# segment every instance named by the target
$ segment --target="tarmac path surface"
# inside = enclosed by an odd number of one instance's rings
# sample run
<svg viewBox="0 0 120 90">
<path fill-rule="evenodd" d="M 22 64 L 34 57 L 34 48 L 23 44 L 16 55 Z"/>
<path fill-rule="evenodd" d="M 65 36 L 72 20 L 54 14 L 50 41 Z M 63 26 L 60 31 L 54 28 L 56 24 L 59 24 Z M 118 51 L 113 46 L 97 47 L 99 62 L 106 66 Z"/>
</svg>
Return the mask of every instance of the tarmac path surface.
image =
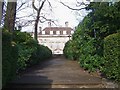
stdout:
<svg viewBox="0 0 120 90">
<path fill-rule="evenodd" d="M 22 75 L 16 79 L 17 80 L 12 81 L 9 87 L 10 88 L 109 88 L 108 85 L 109 84 L 111 88 L 111 85 L 113 85 L 112 88 L 115 88 L 115 84 L 114 86 L 113 83 L 110 83 L 107 84 L 106 81 L 101 78 L 101 76 L 94 74 L 96 75 L 93 75 L 89 73 L 80 67 L 80 65 L 75 61 L 68 60 L 62 56 L 57 56 L 59 57 L 55 57 L 49 60 L 47 60 L 39 64 L 27 69 L 24 73 L 20 74 Z"/>
</svg>

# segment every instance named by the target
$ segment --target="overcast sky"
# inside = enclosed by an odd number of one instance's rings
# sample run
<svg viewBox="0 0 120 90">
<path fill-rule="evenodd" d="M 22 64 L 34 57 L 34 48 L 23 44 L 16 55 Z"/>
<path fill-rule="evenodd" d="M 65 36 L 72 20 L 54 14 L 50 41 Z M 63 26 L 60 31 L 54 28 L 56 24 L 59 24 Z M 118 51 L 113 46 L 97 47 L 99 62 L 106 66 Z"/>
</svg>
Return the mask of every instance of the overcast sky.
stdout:
<svg viewBox="0 0 120 90">
<path fill-rule="evenodd" d="M 61 1 L 65 3 L 65 4 L 71 6 L 69 7 L 78 8 L 83 8 L 81 7 L 76 7 L 76 0 L 49 0 L 51 3 L 52 7 L 52 11 L 51 12 L 47 2 L 45 4 L 43 9 L 41 13 L 42 16 L 43 14 L 46 18 L 54 20 L 57 25 L 57 27 L 60 26 L 64 27 L 65 26 L 65 22 L 68 21 L 69 23 L 69 27 L 73 28 L 79 24 L 79 23 L 87 13 L 85 10 L 78 11 L 74 11 L 69 9 L 57 1 Z M 29 5 L 30 7 L 18 12 L 17 14 L 17 18 L 18 17 L 29 15 L 34 12 L 34 13 L 36 12 L 32 9 L 31 2 L 32 1 L 29 1 Z M 31 25 L 27 27 L 23 27 L 22 30 L 23 31 L 33 31 L 34 28 L 34 21 L 33 24 L 33 25 Z M 41 28 L 43 29 L 48 26 L 48 22 L 44 22 L 46 23 L 39 23 L 39 27 L 43 27 Z M 22 20 L 31 20 L 31 19 L 33 20 L 33 17 L 26 17 L 21 19 Z M 55 23 L 54 25 L 53 23 L 52 25 L 56 27 Z M 35 4 L 38 5 L 38 2 Z M 36 1 L 38 0 L 34 0 Z"/>
</svg>

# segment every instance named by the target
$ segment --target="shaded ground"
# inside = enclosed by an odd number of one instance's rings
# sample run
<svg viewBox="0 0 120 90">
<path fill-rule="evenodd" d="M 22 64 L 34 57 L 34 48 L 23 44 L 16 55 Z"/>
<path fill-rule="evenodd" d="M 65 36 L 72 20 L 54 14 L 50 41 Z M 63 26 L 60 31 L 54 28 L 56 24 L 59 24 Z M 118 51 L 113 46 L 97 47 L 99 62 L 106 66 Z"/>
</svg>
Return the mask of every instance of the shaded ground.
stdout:
<svg viewBox="0 0 120 90">
<path fill-rule="evenodd" d="M 112 88 L 116 87 L 116 85 L 112 83 L 102 79 L 99 75 L 95 74 L 94 75 L 90 74 L 86 71 L 85 71 L 81 68 L 80 68 L 79 64 L 75 61 L 66 60 L 63 56 L 58 56 L 60 57 L 55 57 L 50 60 L 45 61 L 35 66 L 28 69 L 19 77 L 15 80 L 11 82 L 11 84 L 9 88 L 41 88 Z"/>
</svg>

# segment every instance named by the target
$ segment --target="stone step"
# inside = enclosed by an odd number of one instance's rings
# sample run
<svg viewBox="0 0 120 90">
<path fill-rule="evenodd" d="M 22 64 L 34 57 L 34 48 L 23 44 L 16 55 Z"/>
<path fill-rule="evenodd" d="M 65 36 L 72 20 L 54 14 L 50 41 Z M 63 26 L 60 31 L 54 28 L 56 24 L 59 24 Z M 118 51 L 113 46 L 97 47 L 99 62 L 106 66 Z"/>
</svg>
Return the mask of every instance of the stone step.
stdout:
<svg viewBox="0 0 120 90">
<path fill-rule="evenodd" d="M 5 88 L 7 88 L 11 89 L 12 88 L 104 88 L 104 85 L 100 83 L 93 83 L 89 84 L 91 83 L 87 84 L 83 83 L 77 83 L 79 84 L 75 83 L 77 84 L 73 83 L 73 84 L 71 83 L 67 84 L 68 83 L 64 84 L 59 83 L 61 84 L 56 83 L 48 84 L 25 84 L 27 83 L 23 84 L 25 83 L 19 84 L 13 83 L 15 84 L 10 84 L 10 85 Z"/>
</svg>

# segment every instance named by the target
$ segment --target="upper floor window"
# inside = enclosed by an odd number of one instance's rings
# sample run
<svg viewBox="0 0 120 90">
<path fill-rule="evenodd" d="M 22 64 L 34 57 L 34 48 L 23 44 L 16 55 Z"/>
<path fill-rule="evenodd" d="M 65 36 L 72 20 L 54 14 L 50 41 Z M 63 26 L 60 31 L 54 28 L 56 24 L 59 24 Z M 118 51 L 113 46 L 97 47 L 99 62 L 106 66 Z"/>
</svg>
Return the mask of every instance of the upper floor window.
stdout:
<svg viewBox="0 0 120 90">
<path fill-rule="evenodd" d="M 42 34 L 45 34 L 45 31 L 42 31 Z"/>
<path fill-rule="evenodd" d="M 59 35 L 60 33 L 60 31 L 57 31 L 56 34 Z"/>
<path fill-rule="evenodd" d="M 53 31 L 50 31 L 50 35 L 54 34 L 53 33 Z"/>
<path fill-rule="evenodd" d="M 63 31 L 64 36 L 66 33 L 66 31 Z"/>
</svg>

